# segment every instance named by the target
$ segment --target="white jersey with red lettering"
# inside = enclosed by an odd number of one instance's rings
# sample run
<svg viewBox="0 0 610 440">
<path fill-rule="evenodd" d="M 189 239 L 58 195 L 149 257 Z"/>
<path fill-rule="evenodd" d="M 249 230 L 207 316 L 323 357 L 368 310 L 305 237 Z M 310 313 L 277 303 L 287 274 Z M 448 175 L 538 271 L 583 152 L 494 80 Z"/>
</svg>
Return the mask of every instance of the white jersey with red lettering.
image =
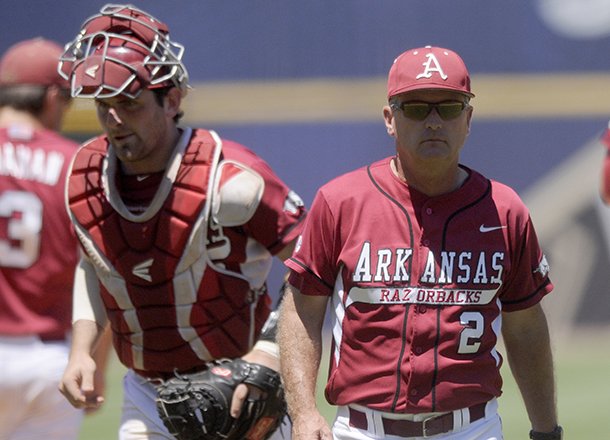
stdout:
<svg viewBox="0 0 610 440">
<path fill-rule="evenodd" d="M 488 401 L 501 394 L 502 381 L 499 372 L 503 360 L 496 348 L 501 326 L 501 313 L 519 310 L 532 306 L 552 290 L 547 263 L 541 250 L 527 209 L 514 191 L 465 167 L 469 176 L 461 188 L 443 196 L 429 197 L 406 185 L 391 172 L 389 157 L 340 177 L 320 188 L 310 211 L 301 240 L 292 258 L 285 263 L 291 269 L 290 282 L 305 295 L 331 295 L 333 313 L 331 363 L 326 392 L 327 399 L 334 405 L 358 404 L 373 409 L 390 412 L 417 413 L 455 410 Z"/>
</svg>

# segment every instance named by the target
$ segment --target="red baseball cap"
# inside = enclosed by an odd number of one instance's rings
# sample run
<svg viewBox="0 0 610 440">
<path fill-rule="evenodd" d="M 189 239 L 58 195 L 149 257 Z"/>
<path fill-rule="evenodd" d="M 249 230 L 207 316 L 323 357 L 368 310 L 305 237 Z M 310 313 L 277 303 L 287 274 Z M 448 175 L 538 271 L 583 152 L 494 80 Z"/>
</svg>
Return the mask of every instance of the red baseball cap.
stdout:
<svg viewBox="0 0 610 440">
<path fill-rule="evenodd" d="M 426 46 L 425 47 L 408 50 L 396 58 L 389 72 L 388 81 L 388 99 L 396 95 L 415 90 L 432 89 L 442 89 L 456 91 L 474 98 L 470 88 L 470 77 L 464 62 L 458 54 L 448 49 L 438 47 Z"/>
<path fill-rule="evenodd" d="M 33 39 L 22 41 L 14 45 L 7 50 L 0 60 L 0 86 L 21 85 L 40 85 L 44 86 L 55 85 L 65 88 L 69 88 L 69 83 L 59 75 L 57 69 L 59 58 L 63 51 L 63 48 L 55 42 L 39 37 Z"/>
</svg>

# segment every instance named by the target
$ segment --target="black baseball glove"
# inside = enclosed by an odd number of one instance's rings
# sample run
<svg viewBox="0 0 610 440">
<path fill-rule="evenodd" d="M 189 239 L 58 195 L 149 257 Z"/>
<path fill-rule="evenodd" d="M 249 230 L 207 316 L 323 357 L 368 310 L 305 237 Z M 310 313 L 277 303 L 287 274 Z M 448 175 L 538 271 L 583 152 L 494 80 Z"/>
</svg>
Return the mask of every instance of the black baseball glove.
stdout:
<svg viewBox="0 0 610 440">
<path fill-rule="evenodd" d="M 161 419 L 171 434 L 179 440 L 260 440 L 269 438 L 278 427 L 286 413 L 286 405 L 279 373 L 262 365 L 249 363 L 240 359 L 223 359 L 209 363 L 203 371 L 191 374 L 177 374 L 172 378 L 157 385 L 157 408 Z M 232 418 L 229 413 L 233 393 L 239 383 L 252 384 L 265 392 L 260 399 L 247 398 L 238 419 Z"/>
</svg>

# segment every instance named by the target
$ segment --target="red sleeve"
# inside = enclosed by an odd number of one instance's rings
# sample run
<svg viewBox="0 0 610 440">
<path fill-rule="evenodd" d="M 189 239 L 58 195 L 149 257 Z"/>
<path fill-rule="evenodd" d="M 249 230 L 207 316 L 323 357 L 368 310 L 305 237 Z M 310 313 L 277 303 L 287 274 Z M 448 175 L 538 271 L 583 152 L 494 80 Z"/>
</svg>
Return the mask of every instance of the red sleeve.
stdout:
<svg viewBox="0 0 610 440">
<path fill-rule="evenodd" d="M 503 305 L 503 310 L 508 312 L 526 309 L 540 302 L 544 296 L 552 291 L 553 285 L 549 278 L 549 265 L 539 245 L 535 230 L 528 214 L 524 227 L 520 225 L 514 230 L 518 231 L 513 245 L 514 247 L 511 275 L 501 288 L 500 298 Z"/>
<path fill-rule="evenodd" d="M 265 182 L 263 194 L 255 213 L 245 226 L 250 236 L 263 245 L 274 255 L 280 251 L 289 243 L 296 239 L 301 232 L 303 221 L 306 215 L 306 210 L 300 197 L 283 182 L 266 162 L 246 147 L 231 141 L 223 140 L 223 153 L 227 159 L 234 160 L 250 168 L 259 174 Z"/>
<path fill-rule="evenodd" d="M 603 144 L 605 148 L 605 153 L 602 170 L 600 194 L 602 199 L 606 204 L 610 204 L 610 128 L 606 130 L 601 139 Z"/>
<path fill-rule="evenodd" d="M 272 254 L 278 253 L 289 243 L 296 239 L 301 231 L 306 212 L 304 205 L 300 197 L 287 186 L 271 169 L 264 161 L 260 160 L 252 166 L 263 178 L 265 182 L 264 192 L 258 208 L 252 218 L 248 223 L 248 228 L 253 237 L 269 249 Z"/>
<path fill-rule="evenodd" d="M 338 271 L 337 262 L 338 258 L 335 254 L 335 250 L 340 248 L 334 244 L 337 237 L 335 220 L 322 191 L 319 191 L 315 198 L 305 224 L 303 232 L 292 257 L 285 261 L 286 266 L 290 269 L 289 282 L 304 294 L 311 295 L 329 296 L 333 293 L 334 284 Z"/>
</svg>

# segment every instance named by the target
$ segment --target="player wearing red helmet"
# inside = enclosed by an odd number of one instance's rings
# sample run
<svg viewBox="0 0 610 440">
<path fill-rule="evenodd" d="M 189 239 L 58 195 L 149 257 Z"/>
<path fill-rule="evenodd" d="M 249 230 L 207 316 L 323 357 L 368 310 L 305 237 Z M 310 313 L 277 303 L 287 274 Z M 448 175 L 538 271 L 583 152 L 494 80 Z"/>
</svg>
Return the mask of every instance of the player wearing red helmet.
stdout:
<svg viewBox="0 0 610 440">
<path fill-rule="evenodd" d="M 84 252 L 76 275 L 73 349 L 60 388 L 71 403 L 78 407 L 95 407 L 104 399 L 90 383 L 94 367 L 90 354 L 101 328 L 109 321 L 119 359 L 128 369 L 124 384 L 124 403 L 119 438 L 171 438 L 155 408 L 155 390 L 150 381 L 200 369 L 213 359 L 239 357 L 279 370 L 277 350 L 273 341 L 257 341 L 271 308 L 265 284 L 273 254 L 285 260 L 291 253 L 305 213 L 301 200 L 275 174 L 264 161 L 242 145 L 221 138 L 213 131 L 179 126 L 181 100 L 188 88 L 188 74 L 181 60 L 185 48 L 171 40 L 167 26 L 149 14 L 130 5 L 108 5 L 84 23 L 76 39 L 67 45 L 58 69 L 70 82 L 73 97 L 93 98 L 104 134 L 84 144 L 78 151 L 68 176 L 67 207 Z M 236 417 L 248 389 L 241 384 L 230 411 Z"/>
<path fill-rule="evenodd" d="M 185 95 L 188 85 L 188 73 L 181 60 L 184 53 L 184 46 L 170 40 L 168 26 L 147 13 L 130 5 L 108 5 L 101 8 L 101 13 L 86 20 L 81 27 L 81 33 L 66 49 L 60 59 L 59 70 L 60 75 L 71 82 L 73 95 L 85 98 L 107 98 L 119 95 L 134 99 L 142 89 L 159 89 L 173 85 Z"/>
<path fill-rule="evenodd" d="M 279 336 L 286 393 L 293 426 L 293 439 L 341 439 L 424 438 L 470 440 L 495 440 L 503 438 L 496 398 L 501 395 L 501 355 L 496 347 L 502 331 L 510 365 L 521 390 L 533 429 L 531 439 L 560 439 L 561 431 L 557 424 L 552 358 L 546 321 L 540 302 L 552 289 L 546 261 L 539 246 L 528 210 L 513 190 L 460 164 L 460 153 L 469 132 L 472 113 L 470 79 L 462 59 L 453 51 L 436 47 L 424 47 L 403 52 L 391 67 L 388 80 L 388 105 L 382 108 L 387 131 L 394 139 L 397 154 L 340 177 L 323 186 L 315 197 L 302 237 L 293 256 L 285 264 L 292 270 L 280 317 Z M 321 353 L 321 331 L 329 299 L 333 313 L 331 360 L 325 397 L 339 408 L 331 431 L 315 406 L 315 385 Z"/>
</svg>

